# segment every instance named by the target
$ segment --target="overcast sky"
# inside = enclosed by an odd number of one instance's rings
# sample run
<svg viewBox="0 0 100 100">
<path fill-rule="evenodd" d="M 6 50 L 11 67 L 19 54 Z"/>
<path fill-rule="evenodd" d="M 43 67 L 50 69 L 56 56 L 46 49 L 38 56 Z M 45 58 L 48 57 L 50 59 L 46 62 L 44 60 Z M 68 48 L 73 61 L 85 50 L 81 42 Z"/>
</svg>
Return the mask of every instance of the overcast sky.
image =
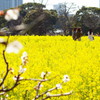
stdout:
<svg viewBox="0 0 100 100">
<path fill-rule="evenodd" d="M 44 0 L 44 4 L 46 4 L 47 1 L 47 8 L 49 9 L 53 9 L 53 5 L 60 3 L 68 2 L 69 3 L 73 3 L 80 7 L 82 6 L 93 7 L 99 7 L 99 2 L 100 0 L 48 0 L 48 3 L 47 0 Z M 23 0 L 24 3 L 31 2 L 33 2 L 34 0 Z M 42 1 L 40 0 L 36 0 L 34 1 L 37 2 Z"/>
</svg>

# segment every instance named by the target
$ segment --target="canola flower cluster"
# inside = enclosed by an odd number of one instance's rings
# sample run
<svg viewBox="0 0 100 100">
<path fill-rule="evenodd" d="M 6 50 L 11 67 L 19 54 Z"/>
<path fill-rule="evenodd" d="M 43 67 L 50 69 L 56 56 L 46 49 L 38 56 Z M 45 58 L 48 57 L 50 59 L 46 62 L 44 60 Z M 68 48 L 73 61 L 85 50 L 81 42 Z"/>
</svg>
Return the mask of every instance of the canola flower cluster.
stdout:
<svg viewBox="0 0 100 100">
<path fill-rule="evenodd" d="M 41 87 L 41 92 L 45 91 L 49 88 L 51 88 L 55 85 L 59 90 L 55 91 L 51 94 L 59 92 L 58 91 L 61 93 L 63 92 L 67 92 L 71 90 L 73 91 L 73 94 L 69 96 L 65 96 L 58 98 L 51 98 L 51 100 L 100 100 L 100 67 L 100 44 L 99 46 L 100 41 L 100 37 L 95 36 L 95 40 L 94 41 L 90 41 L 87 37 L 82 37 L 82 41 L 76 41 L 72 40 L 72 37 L 68 36 L 41 36 L 11 36 L 9 41 L 17 40 L 23 44 L 24 48 L 18 53 L 20 54 L 13 54 L 15 53 L 7 54 L 6 56 L 9 63 L 9 66 L 14 69 L 14 75 L 16 75 L 19 70 L 19 66 L 22 62 L 20 58 L 24 50 L 28 53 L 28 62 L 25 68 L 20 67 L 20 72 L 26 71 L 23 73 L 22 77 L 27 78 L 41 78 L 46 74 L 43 72 L 52 72 L 48 76 L 47 78 L 53 77 L 53 80 L 49 82 L 43 84 L 43 87 Z M 23 82 L 16 88 L 12 91 L 8 93 L 8 100 L 22 100 L 27 99 L 32 100 L 35 95 L 35 92 L 34 87 L 36 86 L 36 82 L 26 81 L 24 82 Z M 0 66 L 0 74 L 1 74 L 0 78 L 2 77 L 4 70 L 5 72 L 5 67 L 4 62 L 2 58 L 2 51 L 4 47 L 3 45 L 0 45 L 0 62 L 2 66 Z M 13 74 L 9 75 L 5 84 L 5 85 L 9 85 L 9 86 L 14 83 L 14 80 L 12 80 L 13 76 Z M 63 79 L 63 86 L 60 84 Z M 24 55 L 26 55 L 27 57 L 27 55 L 24 51 Z M 52 95 L 48 93 L 47 95 Z"/>
</svg>

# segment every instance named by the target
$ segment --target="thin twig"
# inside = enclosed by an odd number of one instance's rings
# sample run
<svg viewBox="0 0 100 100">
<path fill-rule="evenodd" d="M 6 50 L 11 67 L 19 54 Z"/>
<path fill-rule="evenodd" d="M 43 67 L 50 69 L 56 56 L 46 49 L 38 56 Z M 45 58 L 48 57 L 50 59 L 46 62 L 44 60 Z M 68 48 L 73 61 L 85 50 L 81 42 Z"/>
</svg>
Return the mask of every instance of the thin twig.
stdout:
<svg viewBox="0 0 100 100">
<path fill-rule="evenodd" d="M 7 92 L 14 89 L 17 85 L 19 85 L 19 83 L 18 83 L 20 78 L 20 74 L 18 74 L 16 81 L 12 87 L 8 89 L 0 89 L 0 92 Z"/>
<path fill-rule="evenodd" d="M 37 84 L 36 95 L 34 99 L 35 100 L 38 98 L 39 91 L 42 83 L 44 81 L 39 81 L 38 86 Z M 47 71 L 43 77 L 43 80 L 45 80 L 46 76 L 48 73 Z"/>
<path fill-rule="evenodd" d="M 0 92 L 0 95 L 4 95 L 5 93 L 6 92 L 2 92 L 1 94 Z"/>
<path fill-rule="evenodd" d="M 5 49 L 3 51 L 3 58 L 6 65 L 6 72 L 3 78 L 1 84 L 0 82 L 0 86 L 2 86 L 9 72 L 9 65 L 6 58 L 5 51 L 8 44 L 9 38 L 9 37 L 8 35 L 7 41 L 5 45 Z"/>
<path fill-rule="evenodd" d="M 21 79 L 18 81 L 26 81 L 30 80 L 35 81 L 39 81 L 44 82 L 50 80 L 48 79 L 35 79 L 29 78 L 31 79 Z"/>
<path fill-rule="evenodd" d="M 25 91 L 24 100 L 27 100 L 27 96 L 28 90 Z"/>
<path fill-rule="evenodd" d="M 40 98 L 38 97 L 43 97 L 43 95 L 56 89 L 57 89 L 57 87 L 53 87 L 55 88 L 50 89 L 39 95 L 38 95 L 36 99 Z"/>
<path fill-rule="evenodd" d="M 72 90 L 71 92 L 59 94 L 56 94 L 50 95 L 42 99 L 43 100 L 45 100 L 52 97 L 58 97 L 63 96 L 67 96 L 72 94 Z"/>
</svg>

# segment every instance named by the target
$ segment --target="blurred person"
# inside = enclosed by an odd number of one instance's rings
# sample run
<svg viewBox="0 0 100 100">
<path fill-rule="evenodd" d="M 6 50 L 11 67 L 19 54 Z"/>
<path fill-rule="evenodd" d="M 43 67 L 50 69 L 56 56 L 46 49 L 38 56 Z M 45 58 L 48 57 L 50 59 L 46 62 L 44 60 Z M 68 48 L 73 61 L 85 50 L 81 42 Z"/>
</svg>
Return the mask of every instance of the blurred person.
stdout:
<svg viewBox="0 0 100 100">
<path fill-rule="evenodd" d="M 93 32 L 92 29 L 89 29 L 88 33 L 88 37 L 91 41 L 94 40 Z"/>
<path fill-rule="evenodd" d="M 76 32 L 77 28 L 74 28 L 72 31 L 72 36 L 73 40 L 76 40 L 76 35 L 75 35 L 77 31 Z"/>
<path fill-rule="evenodd" d="M 82 32 L 81 28 L 74 28 L 72 34 L 73 40 L 76 40 L 80 41 L 81 40 Z"/>
</svg>

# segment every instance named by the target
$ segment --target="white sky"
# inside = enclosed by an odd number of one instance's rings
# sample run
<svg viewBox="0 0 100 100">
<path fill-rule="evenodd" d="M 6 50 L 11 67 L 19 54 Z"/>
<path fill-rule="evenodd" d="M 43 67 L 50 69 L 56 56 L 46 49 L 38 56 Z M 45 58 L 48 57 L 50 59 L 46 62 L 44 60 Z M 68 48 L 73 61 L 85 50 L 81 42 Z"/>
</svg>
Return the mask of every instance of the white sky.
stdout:
<svg viewBox="0 0 100 100">
<path fill-rule="evenodd" d="M 48 3 L 47 0 L 43 0 L 45 5 L 46 1 L 47 3 L 47 8 L 49 9 L 53 9 L 53 5 L 60 3 L 65 3 L 63 2 L 69 3 L 73 3 L 80 7 L 82 6 L 93 7 L 99 7 L 99 2 L 100 0 L 48 0 Z M 36 2 L 42 1 L 40 0 L 23 0 L 24 3 L 31 2 L 35 1 Z"/>
</svg>

